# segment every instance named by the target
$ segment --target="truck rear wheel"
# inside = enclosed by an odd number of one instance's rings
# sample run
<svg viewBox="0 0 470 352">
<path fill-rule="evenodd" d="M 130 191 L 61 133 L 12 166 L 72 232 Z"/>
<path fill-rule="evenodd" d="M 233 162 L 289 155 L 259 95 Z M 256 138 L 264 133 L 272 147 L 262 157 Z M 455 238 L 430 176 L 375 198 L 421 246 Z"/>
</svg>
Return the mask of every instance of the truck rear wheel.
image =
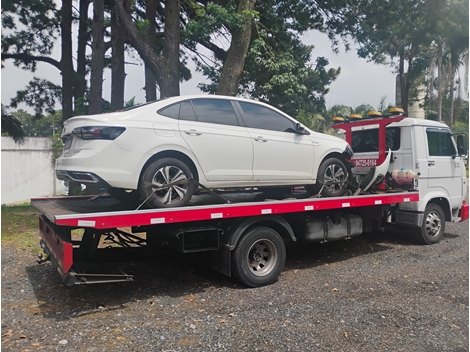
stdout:
<svg viewBox="0 0 470 352">
<path fill-rule="evenodd" d="M 445 218 L 444 213 L 442 209 L 439 205 L 434 203 L 429 203 L 426 208 L 424 214 L 423 222 L 421 226 L 420 231 L 417 237 L 418 241 L 423 244 L 431 244 L 438 243 L 443 237 L 445 230 Z"/>
<path fill-rule="evenodd" d="M 282 238 L 277 232 L 270 228 L 260 226 L 246 232 L 241 238 L 232 256 L 232 272 L 237 279 L 244 284 L 250 287 L 258 287 L 271 284 L 276 281 L 284 267 L 286 258 L 286 251 L 284 242 Z"/>
</svg>

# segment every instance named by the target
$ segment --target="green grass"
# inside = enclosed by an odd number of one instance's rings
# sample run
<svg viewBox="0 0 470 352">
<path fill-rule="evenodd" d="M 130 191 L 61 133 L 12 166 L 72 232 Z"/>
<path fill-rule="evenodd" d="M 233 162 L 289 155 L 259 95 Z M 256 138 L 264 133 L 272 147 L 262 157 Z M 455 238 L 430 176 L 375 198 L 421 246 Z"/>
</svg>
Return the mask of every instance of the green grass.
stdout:
<svg viewBox="0 0 470 352">
<path fill-rule="evenodd" d="M 2 244 L 13 244 L 16 248 L 28 249 L 35 253 L 40 253 L 41 249 L 38 242 L 39 241 L 38 218 L 38 211 L 29 204 L 22 204 L 18 205 L 10 206 L 1 205 L 1 236 Z"/>
</svg>

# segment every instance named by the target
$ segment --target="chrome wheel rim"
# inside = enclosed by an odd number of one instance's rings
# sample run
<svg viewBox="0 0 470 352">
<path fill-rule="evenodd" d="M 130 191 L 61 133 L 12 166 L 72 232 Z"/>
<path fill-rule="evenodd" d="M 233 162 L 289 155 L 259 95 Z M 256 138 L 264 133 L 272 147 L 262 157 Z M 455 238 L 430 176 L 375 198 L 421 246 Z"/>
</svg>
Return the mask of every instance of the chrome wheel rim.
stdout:
<svg viewBox="0 0 470 352">
<path fill-rule="evenodd" d="M 176 166 L 170 166 L 165 166 L 157 170 L 152 179 L 152 185 L 151 185 L 153 193 L 159 202 L 163 204 L 175 204 L 182 200 L 188 192 L 188 183 L 184 183 L 168 186 L 167 185 L 188 179 L 184 172 Z"/>
<path fill-rule="evenodd" d="M 327 167 L 324 173 L 324 186 L 328 191 L 332 193 L 336 193 L 342 190 L 344 183 L 347 179 L 347 175 L 341 166 L 337 164 L 332 164 Z"/>
<path fill-rule="evenodd" d="M 431 211 L 427 216 L 425 220 L 425 226 L 426 232 L 429 236 L 433 237 L 437 236 L 440 232 L 442 227 L 441 220 L 439 213 L 435 211 Z"/>
<path fill-rule="evenodd" d="M 265 239 L 260 239 L 253 244 L 250 248 L 247 255 L 247 261 L 249 269 L 252 274 L 256 276 L 264 276 L 270 273 L 274 268 L 276 264 L 278 256 L 277 248 L 272 241 Z"/>
</svg>

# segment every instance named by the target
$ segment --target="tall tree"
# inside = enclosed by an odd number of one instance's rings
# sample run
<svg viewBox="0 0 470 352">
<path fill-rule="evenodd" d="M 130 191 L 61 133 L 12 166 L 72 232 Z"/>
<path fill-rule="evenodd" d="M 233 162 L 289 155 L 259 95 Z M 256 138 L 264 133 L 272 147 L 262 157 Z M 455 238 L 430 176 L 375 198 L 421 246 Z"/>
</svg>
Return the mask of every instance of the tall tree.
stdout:
<svg viewBox="0 0 470 352">
<path fill-rule="evenodd" d="M 91 74 L 90 85 L 89 108 L 89 114 L 98 114 L 102 112 L 102 92 L 103 80 L 104 58 L 104 0 L 94 0 L 93 3 L 92 46 L 92 55 Z"/>
<path fill-rule="evenodd" d="M 147 26 L 145 35 L 146 41 L 150 47 L 155 50 L 156 44 L 156 34 L 157 30 L 156 25 L 157 2 L 152 0 L 146 0 L 146 20 Z M 145 64 L 145 97 L 147 102 L 157 100 L 156 84 L 156 80 L 155 76 L 150 68 Z"/>
<path fill-rule="evenodd" d="M 86 113 L 85 104 L 85 97 L 87 90 L 87 82 L 86 77 L 87 69 L 86 50 L 89 37 L 89 31 L 90 25 L 88 19 L 88 11 L 90 0 L 79 0 L 78 34 L 77 43 L 77 56 L 76 73 L 74 83 L 74 100 L 75 114 L 81 115 Z"/>
<path fill-rule="evenodd" d="M 238 4 L 237 14 L 241 16 L 241 23 L 232 30 L 231 33 L 232 37 L 222 70 L 218 87 L 216 93 L 220 95 L 237 95 L 241 77 L 243 71 L 248 50 L 250 44 L 252 28 L 252 24 L 254 17 L 255 0 L 240 0 Z"/>
<path fill-rule="evenodd" d="M 122 109 L 124 105 L 124 100 L 125 80 L 126 76 L 125 69 L 125 33 L 122 28 L 115 8 L 111 8 L 111 45 L 112 49 L 111 66 L 111 111 L 114 111 Z M 127 7 L 127 2 L 123 2 L 126 9 Z"/>
<path fill-rule="evenodd" d="M 165 40 L 163 57 L 156 55 L 153 49 L 148 44 L 129 14 L 125 9 L 121 0 L 113 0 L 117 12 L 122 24 L 125 29 L 131 43 L 144 61 L 153 72 L 160 88 L 161 95 L 164 97 L 176 96 L 180 94 L 179 81 L 180 62 L 179 57 L 180 31 L 180 0 L 166 0 L 165 5 L 165 21 L 164 34 Z"/>
</svg>

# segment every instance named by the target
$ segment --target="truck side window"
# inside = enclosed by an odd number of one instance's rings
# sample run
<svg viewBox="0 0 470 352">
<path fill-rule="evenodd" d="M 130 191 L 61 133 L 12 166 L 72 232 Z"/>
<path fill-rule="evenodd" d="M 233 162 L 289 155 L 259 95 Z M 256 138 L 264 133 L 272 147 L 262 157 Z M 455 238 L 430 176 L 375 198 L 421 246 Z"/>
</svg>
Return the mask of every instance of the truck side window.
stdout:
<svg viewBox="0 0 470 352">
<path fill-rule="evenodd" d="M 374 152 L 378 151 L 378 142 L 379 136 L 378 129 L 366 129 L 368 130 L 352 131 L 352 143 L 351 147 L 355 153 Z M 392 127 L 386 129 L 386 150 L 390 149 L 393 151 L 400 149 L 400 127 Z"/>
<path fill-rule="evenodd" d="M 433 129 L 428 128 L 426 131 L 427 135 L 428 146 L 429 156 L 452 156 L 457 154 L 454 143 L 453 142 L 451 133 L 447 130 Z"/>
</svg>

